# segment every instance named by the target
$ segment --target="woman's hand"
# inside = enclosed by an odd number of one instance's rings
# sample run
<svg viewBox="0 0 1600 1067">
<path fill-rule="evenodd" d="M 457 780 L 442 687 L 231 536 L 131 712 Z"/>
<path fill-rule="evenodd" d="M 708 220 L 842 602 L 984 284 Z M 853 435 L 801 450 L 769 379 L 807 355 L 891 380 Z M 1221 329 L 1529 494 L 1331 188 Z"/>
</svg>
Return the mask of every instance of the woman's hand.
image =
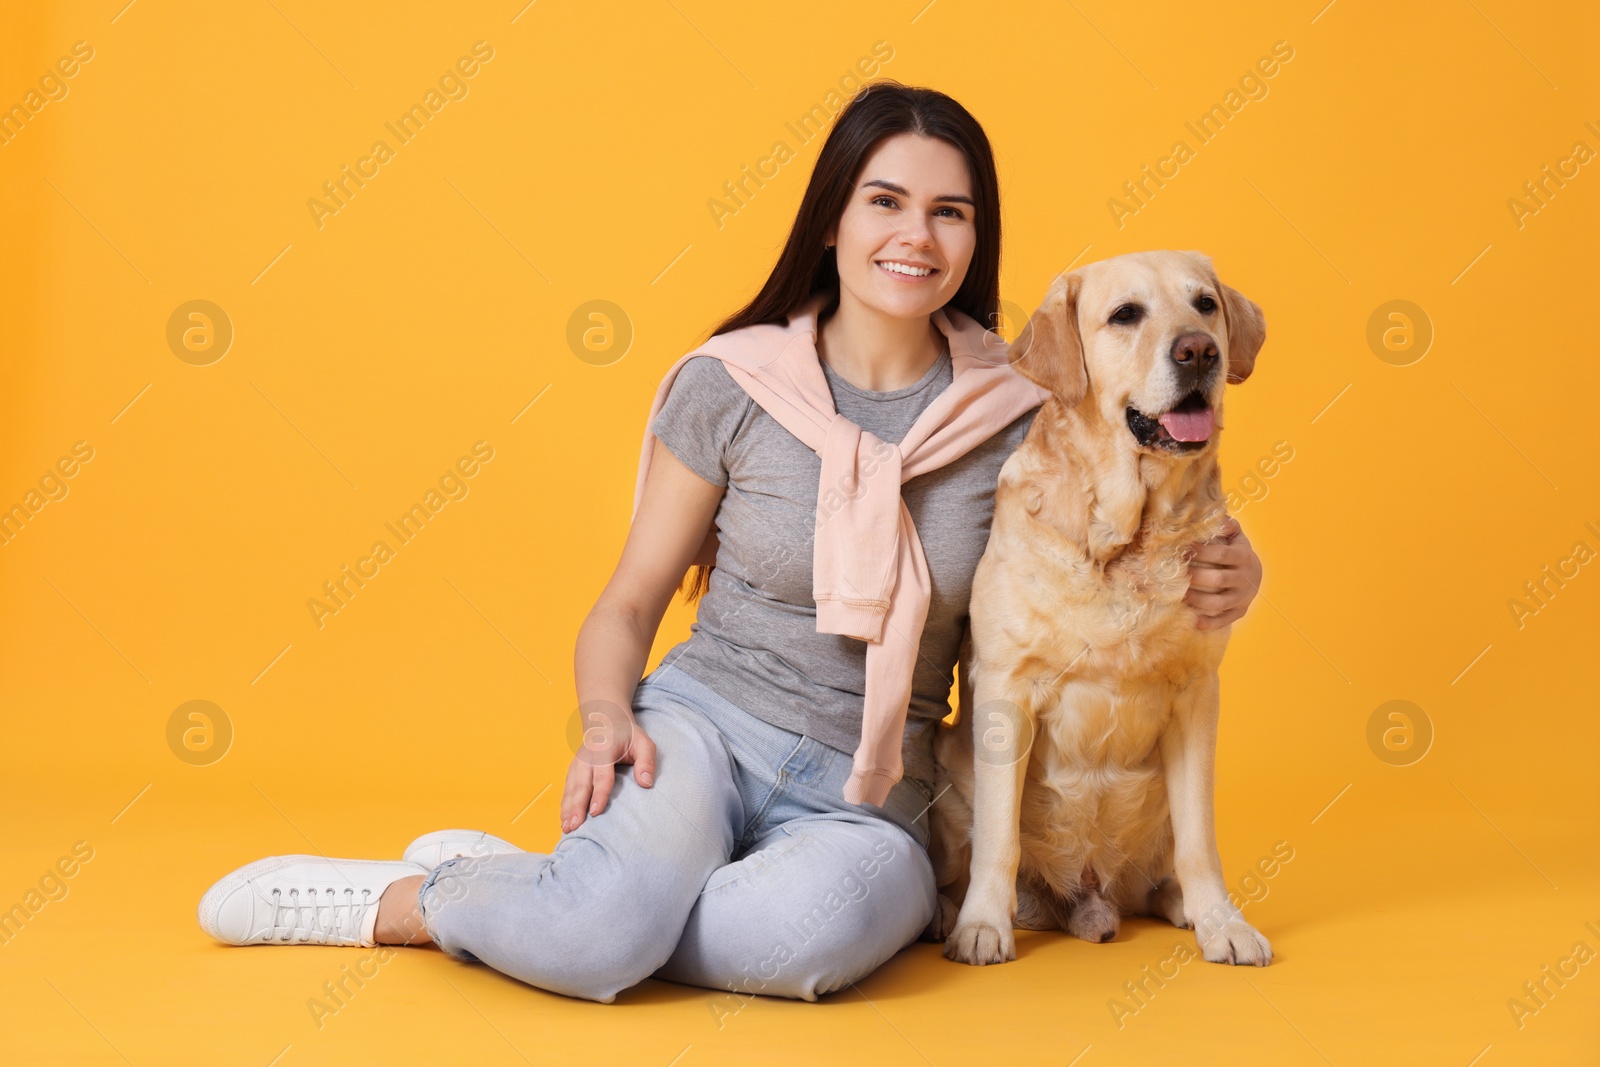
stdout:
<svg viewBox="0 0 1600 1067">
<path fill-rule="evenodd" d="M 575 830 L 587 817 L 601 813 L 606 807 L 615 782 L 615 764 L 633 763 L 635 781 L 646 788 L 653 785 L 656 762 L 655 744 L 637 724 L 630 711 L 607 701 L 599 700 L 585 703 L 580 710 L 584 731 L 581 744 L 569 768 L 560 810 L 562 831 L 566 833 Z"/>
<path fill-rule="evenodd" d="M 1189 588 L 1184 599 L 1196 612 L 1196 629 L 1211 630 L 1226 626 L 1244 615 L 1259 588 L 1262 575 L 1261 562 L 1236 519 L 1229 515 L 1218 537 L 1209 542 L 1195 544 L 1189 565 Z"/>
</svg>

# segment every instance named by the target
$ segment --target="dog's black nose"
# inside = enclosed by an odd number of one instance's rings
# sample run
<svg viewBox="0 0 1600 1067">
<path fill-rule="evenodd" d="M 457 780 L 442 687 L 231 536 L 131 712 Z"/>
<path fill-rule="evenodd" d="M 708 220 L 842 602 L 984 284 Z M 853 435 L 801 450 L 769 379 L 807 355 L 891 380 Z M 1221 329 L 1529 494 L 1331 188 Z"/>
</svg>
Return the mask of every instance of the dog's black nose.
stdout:
<svg viewBox="0 0 1600 1067">
<path fill-rule="evenodd" d="M 1215 340 L 1209 335 L 1203 332 L 1195 331 L 1180 336 L 1173 342 L 1170 352 L 1170 358 L 1181 368 L 1194 372 L 1208 370 L 1217 363 L 1219 353 Z"/>
</svg>

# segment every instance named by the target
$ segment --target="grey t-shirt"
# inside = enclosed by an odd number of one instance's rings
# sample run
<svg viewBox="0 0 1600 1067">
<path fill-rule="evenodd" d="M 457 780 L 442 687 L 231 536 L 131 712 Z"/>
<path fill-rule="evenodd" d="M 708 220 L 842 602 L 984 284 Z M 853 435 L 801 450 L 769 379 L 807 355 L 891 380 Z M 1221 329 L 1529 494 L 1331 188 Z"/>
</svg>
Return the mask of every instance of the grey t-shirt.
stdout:
<svg viewBox="0 0 1600 1067">
<path fill-rule="evenodd" d="M 803 733 L 849 755 L 861 743 L 866 642 L 844 635 L 817 632 L 813 589 L 813 549 L 821 456 L 787 431 L 735 382 L 720 359 L 707 355 L 686 360 L 649 429 L 692 471 L 726 489 L 715 518 L 720 542 L 715 564 L 689 638 L 666 652 L 661 662 L 678 667 L 750 714 L 792 732 Z M 1020 445 L 1038 409 L 1034 407 L 961 458 L 903 482 L 902 494 L 922 543 L 931 578 L 931 600 L 914 675 L 902 751 L 905 774 L 931 783 L 934 777 L 933 740 L 938 721 L 949 714 L 953 671 L 966 626 L 974 570 L 987 544 L 999 471 L 1006 458 Z M 948 348 L 918 383 L 893 391 L 860 390 L 822 363 L 836 410 L 883 441 L 899 443 L 921 413 L 953 380 Z"/>
</svg>

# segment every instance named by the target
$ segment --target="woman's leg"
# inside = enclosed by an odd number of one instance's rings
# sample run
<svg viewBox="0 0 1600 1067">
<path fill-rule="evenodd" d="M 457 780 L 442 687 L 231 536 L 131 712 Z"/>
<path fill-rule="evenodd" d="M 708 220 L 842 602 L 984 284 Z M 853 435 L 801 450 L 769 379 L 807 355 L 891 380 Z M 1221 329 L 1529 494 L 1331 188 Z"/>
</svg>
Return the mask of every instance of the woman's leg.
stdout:
<svg viewBox="0 0 1600 1067">
<path fill-rule="evenodd" d="M 894 822 L 851 812 L 820 812 L 788 818 L 763 836 L 745 856 L 716 870 L 701 891 L 675 951 L 654 977 L 701 986 L 811 1000 L 865 977 L 914 940 L 931 920 L 937 900 L 934 873 L 924 846 Z"/>
<path fill-rule="evenodd" d="M 381 897 L 373 936 L 378 944 L 403 945 L 424 945 L 432 942 L 423 925 L 418 907 L 418 893 L 427 875 L 419 875 L 397 880 L 388 887 Z"/>
<path fill-rule="evenodd" d="M 531 984 L 560 993 L 608 1003 L 622 990 L 647 977 L 669 957 L 709 875 L 728 861 L 744 820 L 733 760 L 719 731 L 705 716 L 649 685 L 638 687 L 634 718 L 657 745 L 657 773 L 650 789 L 637 785 L 630 765 L 619 765 L 608 808 L 562 838 L 552 852 L 460 857 L 446 861 L 425 878 L 418 894 L 418 918 L 441 949 L 462 959 L 477 960 Z"/>
</svg>

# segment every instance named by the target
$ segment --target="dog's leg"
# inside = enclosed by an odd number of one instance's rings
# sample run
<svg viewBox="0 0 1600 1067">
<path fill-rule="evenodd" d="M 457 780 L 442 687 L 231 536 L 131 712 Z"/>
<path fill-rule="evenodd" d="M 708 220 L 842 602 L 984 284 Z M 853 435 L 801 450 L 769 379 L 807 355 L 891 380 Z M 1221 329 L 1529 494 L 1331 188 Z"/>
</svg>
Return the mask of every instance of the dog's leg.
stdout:
<svg viewBox="0 0 1600 1067">
<path fill-rule="evenodd" d="M 1017 911 L 1016 883 L 1021 854 L 1019 822 L 1022 789 L 1028 766 L 1035 726 L 1035 709 L 1008 696 L 1008 688 L 993 673 L 979 668 L 974 679 L 975 702 L 972 725 L 974 740 L 973 826 L 971 880 L 954 929 L 944 948 L 946 957 L 977 966 L 1016 959 L 1012 923 Z"/>
<path fill-rule="evenodd" d="M 945 887 L 940 886 L 937 895 L 935 911 L 928 925 L 919 936 L 919 941 L 942 942 L 954 927 L 957 906 L 945 892 Z M 930 855 L 936 873 L 940 871 L 944 861 L 942 855 L 935 856 L 930 848 Z"/>
<path fill-rule="evenodd" d="M 955 792 L 942 766 L 936 768 L 936 798 L 930 813 L 930 843 L 929 854 L 938 887 L 935 913 L 918 939 L 924 941 L 943 942 L 954 928 L 959 905 L 964 896 L 968 876 L 969 854 L 966 838 L 970 828 L 970 812 L 959 794 Z"/>
<path fill-rule="evenodd" d="M 1216 842 L 1213 799 L 1216 733 L 1219 716 L 1219 684 L 1215 672 L 1177 695 L 1173 718 L 1160 739 L 1174 836 L 1174 861 L 1184 921 L 1194 928 L 1203 957 L 1210 962 L 1265 965 L 1273 958 L 1269 942 L 1247 922 L 1229 899 Z"/>
<path fill-rule="evenodd" d="M 1165 920 L 1182 930 L 1190 927 L 1184 915 L 1184 899 L 1181 887 L 1175 876 L 1169 875 L 1160 880 L 1153 889 L 1149 890 L 1142 913 Z"/>
<path fill-rule="evenodd" d="M 941 891 L 937 895 L 935 912 L 929 924 L 919 936 L 918 940 L 928 942 L 943 942 L 954 927 L 958 909 L 957 905 Z"/>
<path fill-rule="evenodd" d="M 1153 860 L 1145 868 L 1135 891 L 1132 886 L 1121 901 L 1125 914 L 1146 915 L 1164 920 L 1181 929 L 1190 928 L 1183 914 L 1184 895 L 1173 868 L 1173 847 L 1170 838 L 1170 815 L 1166 827 L 1168 838 Z"/>
<path fill-rule="evenodd" d="M 1061 912 L 1053 891 L 1049 887 L 1020 876 L 1017 888 L 1017 911 L 1014 922 L 1015 927 L 1028 930 L 1057 930 L 1063 927 Z"/>
</svg>

